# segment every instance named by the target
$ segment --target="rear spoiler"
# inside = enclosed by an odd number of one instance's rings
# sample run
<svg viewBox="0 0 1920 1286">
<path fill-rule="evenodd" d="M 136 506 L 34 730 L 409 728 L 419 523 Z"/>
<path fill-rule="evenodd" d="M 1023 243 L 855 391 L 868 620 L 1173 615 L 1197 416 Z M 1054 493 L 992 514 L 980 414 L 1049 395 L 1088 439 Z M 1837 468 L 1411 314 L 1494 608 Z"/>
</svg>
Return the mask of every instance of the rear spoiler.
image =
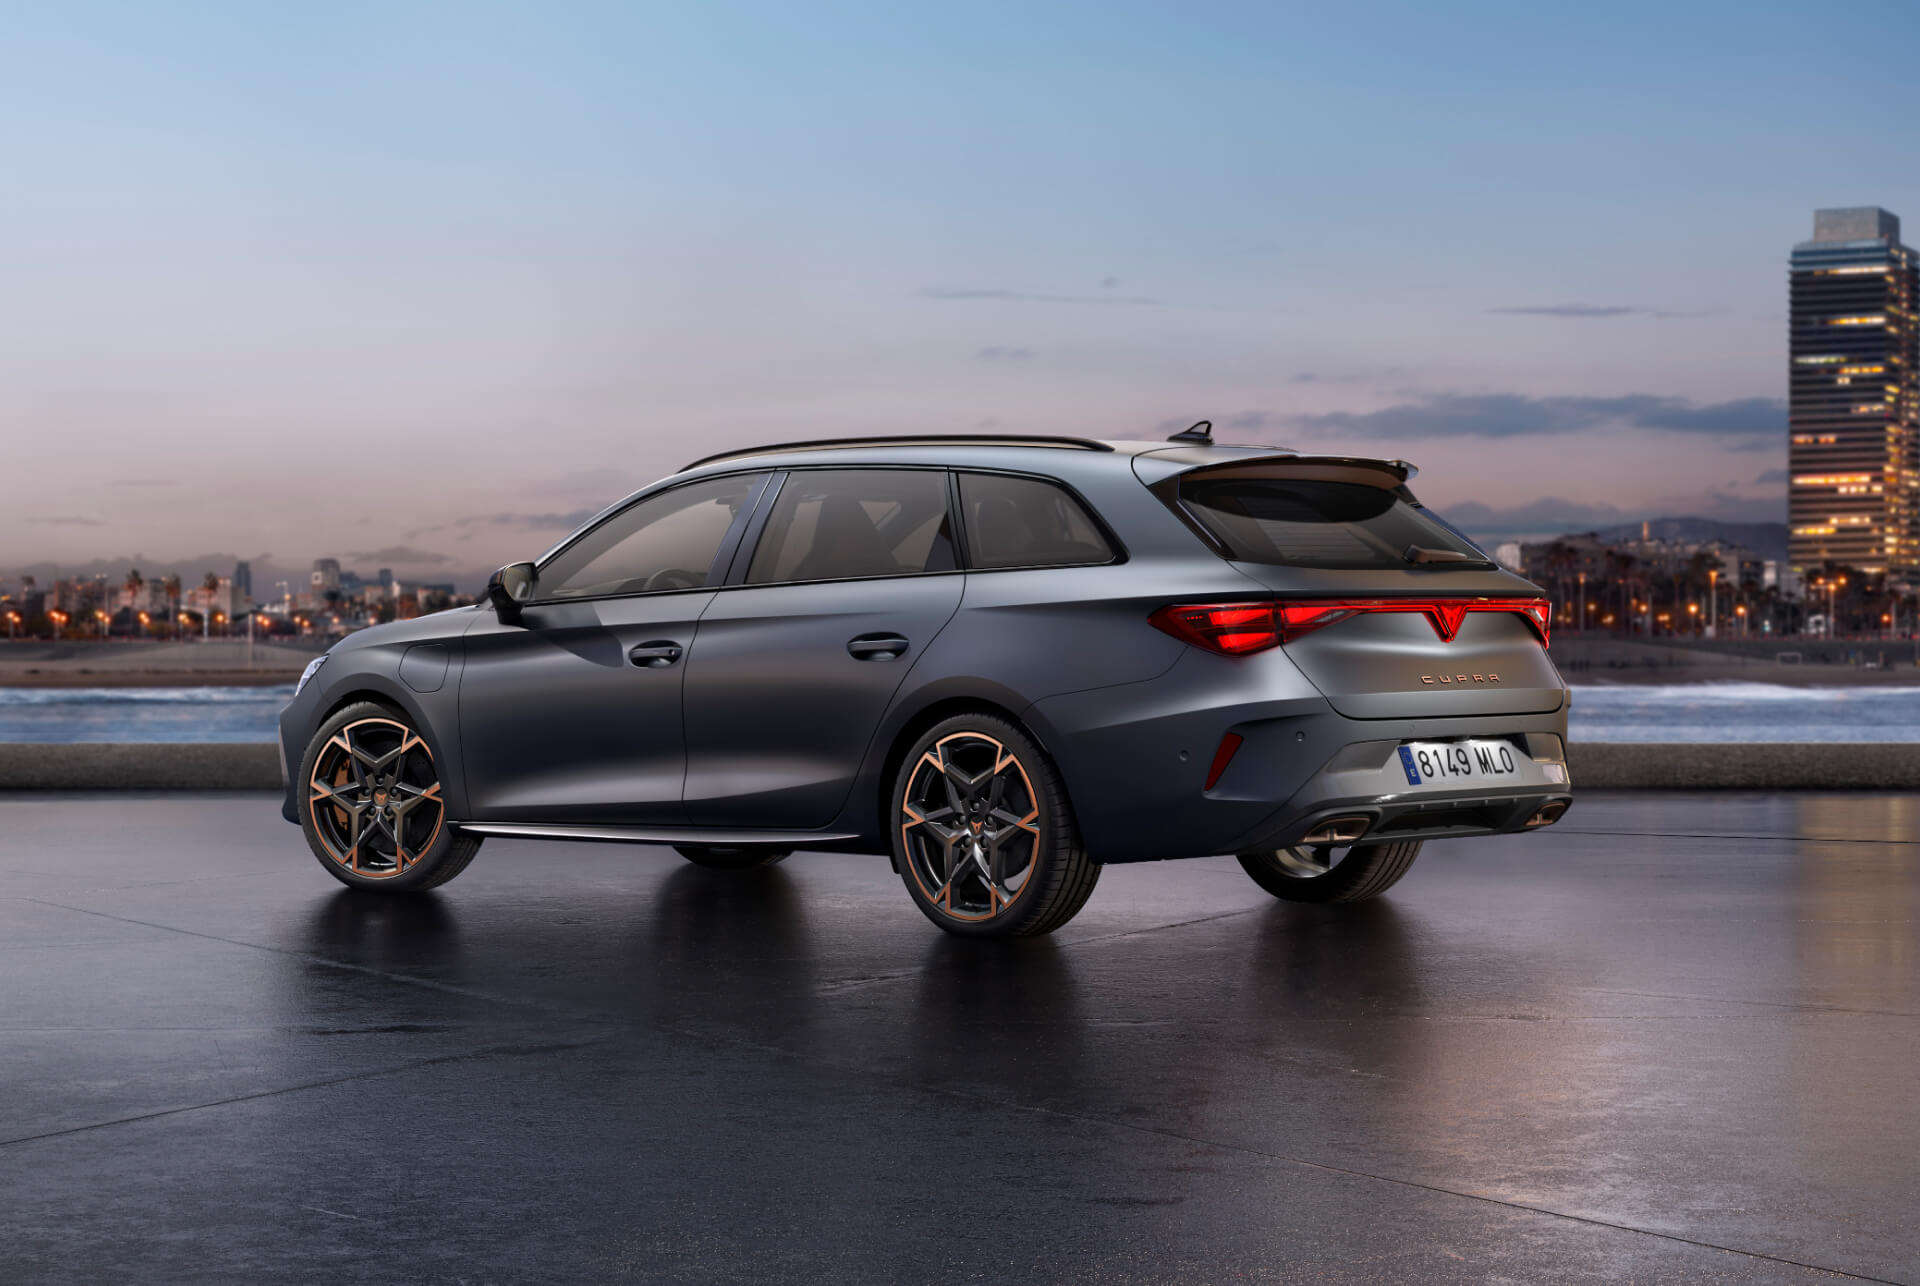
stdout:
<svg viewBox="0 0 1920 1286">
<path fill-rule="evenodd" d="M 1374 458 L 1292 454 L 1252 455 L 1221 461 L 1217 458 L 1194 460 L 1188 468 L 1179 468 L 1184 451 L 1148 452 L 1136 457 L 1136 472 L 1150 488 L 1173 478 L 1281 478 L 1353 483 L 1392 491 L 1401 488 L 1418 475 L 1418 468 L 1403 460 L 1382 460 Z"/>
</svg>

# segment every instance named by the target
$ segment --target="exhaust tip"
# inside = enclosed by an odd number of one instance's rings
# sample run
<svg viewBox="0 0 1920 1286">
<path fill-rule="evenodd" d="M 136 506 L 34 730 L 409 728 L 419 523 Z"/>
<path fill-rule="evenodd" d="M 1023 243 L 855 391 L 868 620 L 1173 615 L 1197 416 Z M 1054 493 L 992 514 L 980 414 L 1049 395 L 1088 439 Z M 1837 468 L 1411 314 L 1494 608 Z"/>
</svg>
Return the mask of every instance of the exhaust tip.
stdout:
<svg viewBox="0 0 1920 1286">
<path fill-rule="evenodd" d="M 1556 800 L 1548 803 L 1535 812 L 1525 823 L 1525 828 L 1536 828 L 1553 824 L 1564 814 L 1568 806 L 1568 801 Z"/>
<path fill-rule="evenodd" d="M 1371 826 L 1371 819 L 1365 816 L 1352 816 L 1329 819 L 1312 830 L 1303 838 L 1302 843 L 1323 845 L 1328 844 L 1350 844 L 1361 838 Z"/>
</svg>

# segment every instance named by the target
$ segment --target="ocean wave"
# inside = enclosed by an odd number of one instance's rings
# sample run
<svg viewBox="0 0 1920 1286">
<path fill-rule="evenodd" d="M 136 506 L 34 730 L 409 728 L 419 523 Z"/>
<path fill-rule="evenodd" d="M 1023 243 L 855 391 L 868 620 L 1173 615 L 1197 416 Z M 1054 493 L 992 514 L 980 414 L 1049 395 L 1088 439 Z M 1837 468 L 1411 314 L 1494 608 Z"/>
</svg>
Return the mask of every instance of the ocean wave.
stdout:
<svg viewBox="0 0 1920 1286">
<path fill-rule="evenodd" d="M 1808 687 L 1758 682 L 1726 681 L 1722 682 L 1668 684 L 1570 685 L 1575 706 L 1716 702 L 1729 703 L 1778 702 L 1831 703 L 1900 701 L 1920 698 L 1920 686 L 1882 685 L 1847 687 Z"/>
<path fill-rule="evenodd" d="M 0 687 L 0 707 L 97 706 L 130 705 L 284 705 L 292 696 L 293 684 L 258 687 L 208 686 L 184 688 L 18 688 Z"/>
</svg>

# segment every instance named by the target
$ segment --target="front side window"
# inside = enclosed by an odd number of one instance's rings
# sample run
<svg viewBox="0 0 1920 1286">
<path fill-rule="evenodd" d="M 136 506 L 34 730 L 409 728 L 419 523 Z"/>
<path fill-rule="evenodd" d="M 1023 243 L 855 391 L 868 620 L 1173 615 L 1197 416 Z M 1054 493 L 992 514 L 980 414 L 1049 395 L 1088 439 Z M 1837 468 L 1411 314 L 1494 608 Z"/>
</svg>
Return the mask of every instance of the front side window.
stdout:
<svg viewBox="0 0 1920 1286">
<path fill-rule="evenodd" d="M 1113 562 L 1114 550 L 1084 508 L 1063 488 L 1042 480 L 1001 475 L 962 473 L 960 487 L 970 566 L 981 569 L 1083 565 Z"/>
<path fill-rule="evenodd" d="M 1484 566 L 1487 557 L 1457 533 L 1399 497 L 1394 491 L 1360 483 L 1274 477 L 1203 478 L 1182 478 L 1177 493 L 1189 512 L 1222 543 L 1234 560 L 1263 564 L 1342 569 L 1403 567 L 1438 553 L 1455 565 Z"/>
<path fill-rule="evenodd" d="M 759 542 L 745 581 L 751 585 L 903 575 L 954 569 L 946 475 L 942 470 L 869 469 L 796 471 L 787 477 Z"/>
<path fill-rule="evenodd" d="M 540 599 L 573 599 L 704 587 L 712 581 L 714 563 L 728 532 L 760 475 L 735 475 L 679 487 L 637 503 L 608 519 L 557 555 L 540 570 L 536 593 Z"/>
</svg>

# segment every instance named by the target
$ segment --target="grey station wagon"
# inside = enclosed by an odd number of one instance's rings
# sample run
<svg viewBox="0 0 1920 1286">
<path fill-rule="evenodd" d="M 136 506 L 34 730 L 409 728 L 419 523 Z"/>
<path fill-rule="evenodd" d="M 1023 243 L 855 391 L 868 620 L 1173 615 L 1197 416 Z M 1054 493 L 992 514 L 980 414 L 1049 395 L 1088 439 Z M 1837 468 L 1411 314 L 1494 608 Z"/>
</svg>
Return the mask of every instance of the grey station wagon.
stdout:
<svg viewBox="0 0 1920 1286">
<path fill-rule="evenodd" d="M 400 891 L 431 889 L 461 872 L 487 836 L 663 843 L 703 866 L 751 869 L 804 849 L 886 853 L 920 911 L 949 933 L 996 936 L 1048 933 L 1077 914 L 1106 864 L 1231 853 L 1272 896 L 1310 903 L 1378 896 L 1404 875 L 1426 839 L 1515 832 L 1554 823 L 1569 805 L 1565 685 L 1548 657 L 1549 602 L 1413 498 L 1406 463 L 1215 444 L 1202 425 L 1163 443 L 1033 437 L 911 437 L 796 443 L 710 457 L 610 507 L 538 560 L 500 569 L 483 604 L 366 629 L 311 664 L 279 725 L 288 781 L 284 808 L 329 874 L 354 887 Z"/>
</svg>

